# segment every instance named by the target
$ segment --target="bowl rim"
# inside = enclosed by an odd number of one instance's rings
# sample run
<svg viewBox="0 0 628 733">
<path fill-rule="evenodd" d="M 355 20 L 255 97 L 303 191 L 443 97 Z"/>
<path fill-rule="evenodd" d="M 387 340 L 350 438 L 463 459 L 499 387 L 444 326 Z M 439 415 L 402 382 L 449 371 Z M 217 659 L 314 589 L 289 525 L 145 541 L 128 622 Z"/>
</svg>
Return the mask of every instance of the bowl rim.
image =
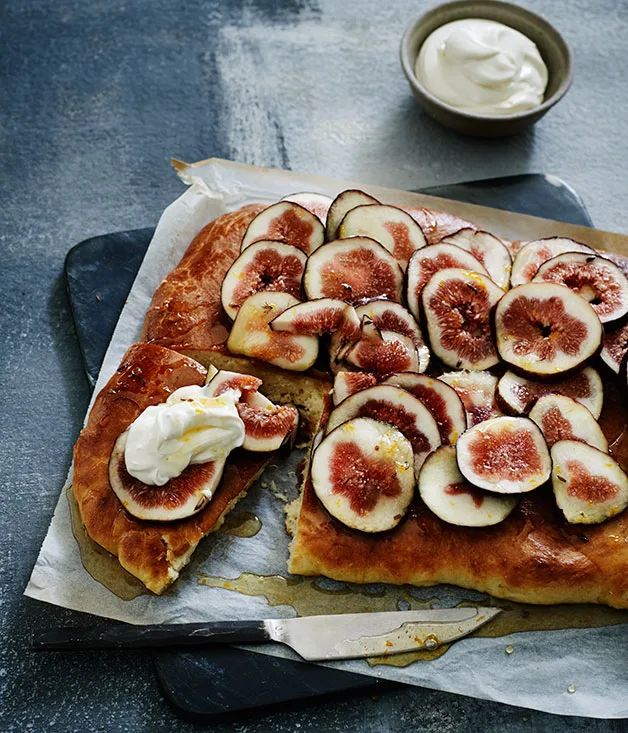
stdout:
<svg viewBox="0 0 628 733">
<path fill-rule="evenodd" d="M 473 0 L 452 0 L 433 7 L 422 13 L 413 20 L 407 28 L 403 35 L 400 46 L 400 59 L 403 71 L 410 84 L 417 87 L 420 92 L 435 105 L 448 112 L 469 120 L 486 122 L 511 121 L 523 120 L 533 115 L 541 115 L 558 102 L 567 92 L 572 85 L 573 77 L 573 57 L 570 47 L 563 36 L 553 24 L 545 18 L 519 5 L 501 0 L 482 0 L 483 4 L 504 8 L 512 9 L 527 17 L 531 21 L 543 27 L 554 35 L 558 45 L 562 47 L 567 61 L 565 77 L 555 92 L 540 105 L 529 110 L 505 115 L 492 115 L 469 112 L 450 105 L 429 92 L 414 73 L 414 66 L 416 59 L 410 59 L 409 48 L 410 39 L 418 25 L 439 9 L 469 6 L 473 4 Z M 446 21 L 437 26 L 440 27 L 451 21 Z M 470 17 L 474 17 L 470 10 Z"/>
</svg>

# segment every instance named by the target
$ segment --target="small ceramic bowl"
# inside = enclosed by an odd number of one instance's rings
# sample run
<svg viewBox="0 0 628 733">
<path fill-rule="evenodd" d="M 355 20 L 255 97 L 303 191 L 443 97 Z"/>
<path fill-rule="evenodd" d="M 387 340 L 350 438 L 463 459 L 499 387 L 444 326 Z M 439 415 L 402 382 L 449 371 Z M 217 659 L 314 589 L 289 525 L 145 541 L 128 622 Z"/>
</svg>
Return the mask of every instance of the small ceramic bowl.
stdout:
<svg viewBox="0 0 628 733">
<path fill-rule="evenodd" d="M 400 50 L 401 64 L 417 102 L 429 115 L 447 127 L 464 134 L 483 137 L 498 137 L 519 133 L 539 119 L 564 96 L 572 83 L 572 57 L 569 47 L 558 31 L 545 19 L 521 7 L 496 0 L 456 0 L 431 9 L 411 24 L 403 37 Z M 534 109 L 509 115 L 491 116 L 462 111 L 443 102 L 430 93 L 419 81 L 414 70 L 417 57 L 422 44 L 433 31 L 444 24 L 464 18 L 480 18 L 494 20 L 518 30 L 535 43 L 548 69 L 548 83 L 543 103 Z"/>
</svg>

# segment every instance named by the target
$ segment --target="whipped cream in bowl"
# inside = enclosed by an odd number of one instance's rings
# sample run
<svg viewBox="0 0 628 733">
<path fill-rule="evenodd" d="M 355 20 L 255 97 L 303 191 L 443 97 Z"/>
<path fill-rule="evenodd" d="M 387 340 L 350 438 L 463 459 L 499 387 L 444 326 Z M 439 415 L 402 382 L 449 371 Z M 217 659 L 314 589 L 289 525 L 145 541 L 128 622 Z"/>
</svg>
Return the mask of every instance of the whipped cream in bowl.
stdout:
<svg viewBox="0 0 628 733">
<path fill-rule="evenodd" d="M 430 34 L 421 47 L 415 66 L 416 76 L 428 91 L 443 102 L 455 108 L 479 114 L 501 115 L 527 111 L 542 104 L 548 81 L 548 70 L 536 45 L 522 33 L 501 23 L 483 18 L 466 18 L 442 25 Z"/>
<path fill-rule="evenodd" d="M 409 25 L 401 41 L 400 52 L 401 65 L 417 103 L 430 116 L 447 127 L 464 134 L 482 137 L 497 137 L 519 133 L 543 117 L 568 92 L 572 79 L 572 57 L 569 47 L 559 32 L 544 18 L 522 7 L 495 0 L 454 0 L 428 10 Z"/>
</svg>

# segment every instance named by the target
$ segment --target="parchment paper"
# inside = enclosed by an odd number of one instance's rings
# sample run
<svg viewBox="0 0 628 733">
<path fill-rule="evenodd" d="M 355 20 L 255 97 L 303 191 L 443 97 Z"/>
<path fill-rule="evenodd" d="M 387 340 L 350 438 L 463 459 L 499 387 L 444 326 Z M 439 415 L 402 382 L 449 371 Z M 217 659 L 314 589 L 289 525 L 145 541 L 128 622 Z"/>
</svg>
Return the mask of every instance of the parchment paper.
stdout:
<svg viewBox="0 0 628 733">
<path fill-rule="evenodd" d="M 261 518 L 262 530 L 250 538 L 218 534 L 205 539 L 173 588 L 161 597 L 146 594 L 124 602 L 85 572 L 72 528 L 66 489 L 71 483 L 71 468 L 25 594 L 57 605 L 131 623 L 175 622 L 295 616 L 292 605 L 270 606 L 264 597 L 240 593 L 200 583 L 206 575 L 234 579 L 243 573 L 286 576 L 288 537 L 284 529 L 283 499 L 296 496 L 295 456 L 273 466 L 235 511 L 249 511 Z M 440 658 L 400 668 L 369 665 L 363 660 L 328 665 L 406 683 L 557 713 L 606 718 L 628 717 L 626 693 L 628 686 L 628 624 L 605 628 L 517 633 L 506 637 L 462 639 Z M 211 219 L 252 201 L 272 202 L 294 191 L 313 190 L 333 195 L 346 188 L 361 187 L 386 202 L 426 206 L 459 214 L 495 233 L 511 239 L 530 239 L 554 234 L 570 236 L 600 248 L 628 254 L 628 237 L 438 198 L 290 172 L 265 169 L 214 159 L 189 166 L 174 162 L 182 178 L 190 187 L 164 212 L 111 340 L 94 393 L 98 392 L 117 367 L 126 348 L 139 339 L 145 311 L 159 282 L 176 265 L 194 235 Z M 464 600 L 482 600 L 482 594 L 442 587 L 408 590 L 413 601 L 436 599 L 437 605 L 450 606 Z M 331 585 L 335 593 L 331 611 L 345 611 L 347 595 L 341 592 L 343 584 Z M 291 651 L 278 645 L 253 647 L 257 652 L 297 658 Z M 373 598 L 398 593 L 396 588 L 370 589 Z M 309 579 L 304 587 L 315 594 L 317 581 Z M 514 653 L 505 654 L 506 645 L 513 645 Z M 364 596 L 363 609 L 369 608 L 368 596 Z"/>
</svg>

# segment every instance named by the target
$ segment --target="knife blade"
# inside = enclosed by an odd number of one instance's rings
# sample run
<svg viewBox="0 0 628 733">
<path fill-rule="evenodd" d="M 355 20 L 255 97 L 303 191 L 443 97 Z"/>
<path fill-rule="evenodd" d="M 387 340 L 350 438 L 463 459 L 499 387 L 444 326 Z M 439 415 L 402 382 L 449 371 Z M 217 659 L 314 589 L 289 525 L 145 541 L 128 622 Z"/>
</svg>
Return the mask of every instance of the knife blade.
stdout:
<svg viewBox="0 0 628 733">
<path fill-rule="evenodd" d="M 289 646 L 307 661 L 325 661 L 387 655 L 424 649 L 431 650 L 465 636 L 482 626 L 500 613 L 500 609 L 487 607 L 466 607 L 462 608 L 332 615 L 253 621 L 236 621 L 140 626 L 127 624 L 105 627 L 52 629 L 36 632 L 32 639 L 32 649 L 39 650 L 129 649 L 200 646 L 218 643 L 257 643 L 273 641 Z"/>
</svg>

